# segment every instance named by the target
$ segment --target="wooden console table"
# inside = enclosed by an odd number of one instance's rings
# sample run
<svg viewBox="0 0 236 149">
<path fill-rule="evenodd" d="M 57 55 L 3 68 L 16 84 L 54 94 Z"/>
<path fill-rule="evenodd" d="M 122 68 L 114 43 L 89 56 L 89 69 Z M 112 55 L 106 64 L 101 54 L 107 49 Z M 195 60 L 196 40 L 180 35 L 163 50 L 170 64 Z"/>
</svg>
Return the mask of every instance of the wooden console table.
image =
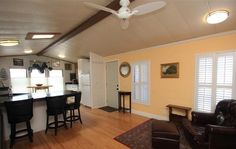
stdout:
<svg viewBox="0 0 236 149">
<path fill-rule="evenodd" d="M 48 92 L 49 92 L 49 87 L 52 87 L 52 85 L 44 85 L 40 86 L 27 86 L 27 88 L 31 88 L 33 93 L 34 91 L 36 94 L 37 90 L 44 90 Z"/>
<path fill-rule="evenodd" d="M 129 110 L 130 114 L 131 112 L 131 92 L 127 91 L 118 91 L 118 102 L 119 106 L 118 104 L 119 108 L 118 110 L 121 111 L 121 109 L 124 113 L 126 110 Z M 129 96 L 129 108 L 125 108 L 125 96 Z M 121 107 L 121 102 L 123 104 Z"/>
<path fill-rule="evenodd" d="M 185 112 L 185 114 L 186 115 L 182 116 L 188 119 L 189 111 L 190 113 L 191 109 L 192 108 L 183 106 L 168 104 L 170 105 L 165 106 L 169 108 L 169 120 L 171 121 L 173 117 L 174 116 L 178 115 L 176 114 L 171 113 L 173 112 L 173 109 L 177 109 Z M 180 116 L 179 114 L 178 116 Z"/>
</svg>

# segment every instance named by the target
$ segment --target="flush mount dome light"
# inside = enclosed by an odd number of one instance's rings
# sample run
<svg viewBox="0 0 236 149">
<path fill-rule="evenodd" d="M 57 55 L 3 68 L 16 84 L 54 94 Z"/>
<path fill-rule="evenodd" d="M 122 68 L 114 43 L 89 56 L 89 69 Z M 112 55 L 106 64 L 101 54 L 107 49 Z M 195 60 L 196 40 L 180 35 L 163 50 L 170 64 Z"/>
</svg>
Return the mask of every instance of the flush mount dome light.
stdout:
<svg viewBox="0 0 236 149">
<path fill-rule="evenodd" d="M 24 53 L 29 54 L 33 52 L 31 49 L 26 49 L 25 48 Z"/>
<path fill-rule="evenodd" d="M 65 55 L 59 54 L 58 57 L 61 58 L 65 58 Z"/>
<path fill-rule="evenodd" d="M 214 11 L 208 14 L 206 20 L 208 24 L 215 24 L 220 23 L 224 21 L 228 18 L 229 14 L 229 12 L 225 10 L 217 10 L 219 11 Z"/>
<path fill-rule="evenodd" d="M 0 45 L 3 46 L 15 46 L 19 44 L 19 41 L 17 40 L 2 40 L 1 42 L 0 40 Z"/>
</svg>

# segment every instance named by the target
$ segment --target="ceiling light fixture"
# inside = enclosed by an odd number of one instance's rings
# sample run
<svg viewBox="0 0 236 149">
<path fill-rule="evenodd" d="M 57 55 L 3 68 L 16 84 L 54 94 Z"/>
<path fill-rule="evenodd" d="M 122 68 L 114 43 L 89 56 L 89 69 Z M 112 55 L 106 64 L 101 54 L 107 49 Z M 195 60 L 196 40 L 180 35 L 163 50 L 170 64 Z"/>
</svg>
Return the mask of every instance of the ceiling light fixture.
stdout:
<svg viewBox="0 0 236 149">
<path fill-rule="evenodd" d="M 31 33 L 31 32 L 27 34 L 25 39 L 28 40 L 33 40 L 48 39 L 52 39 L 56 36 L 60 34 L 61 33 Z"/>
<path fill-rule="evenodd" d="M 217 24 L 222 22 L 226 20 L 229 16 L 229 12 L 225 10 L 219 10 L 211 12 L 207 15 L 206 20 L 208 24 Z"/>
<path fill-rule="evenodd" d="M 52 34 L 36 34 L 32 36 L 32 39 L 50 39 L 54 37 L 56 35 Z"/>
<path fill-rule="evenodd" d="M 65 58 L 65 55 L 59 54 L 58 57 L 63 58 Z"/>
<path fill-rule="evenodd" d="M 3 46 L 15 46 L 19 44 L 19 41 L 17 40 L 2 40 L 1 42 L 0 40 L 0 45 Z"/>
<path fill-rule="evenodd" d="M 24 53 L 28 54 L 34 52 L 30 49 L 26 49 L 25 48 Z"/>
</svg>

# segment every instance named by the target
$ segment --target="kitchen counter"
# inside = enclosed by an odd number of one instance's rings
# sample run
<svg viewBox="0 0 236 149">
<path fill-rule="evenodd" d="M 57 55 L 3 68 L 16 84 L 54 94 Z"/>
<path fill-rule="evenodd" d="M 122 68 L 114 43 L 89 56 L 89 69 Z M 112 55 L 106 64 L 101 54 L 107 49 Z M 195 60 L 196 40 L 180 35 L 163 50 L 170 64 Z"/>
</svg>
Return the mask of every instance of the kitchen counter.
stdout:
<svg viewBox="0 0 236 149">
<path fill-rule="evenodd" d="M 1 96 L 0 99 L 0 106 L 4 106 L 3 105 L 6 100 L 7 102 L 14 101 L 12 102 L 22 100 L 29 99 L 33 98 L 35 100 L 33 101 L 38 101 L 45 100 L 47 96 L 48 97 L 52 97 L 65 95 L 63 96 L 71 96 L 76 94 L 78 92 L 74 91 L 70 91 L 67 90 L 59 92 L 39 93 L 28 93 L 19 95 L 7 96 Z"/>
<path fill-rule="evenodd" d="M 11 97 L 6 96 L 0 97 L 0 110 L 2 110 L 3 116 L 4 130 L 4 134 L 5 140 L 9 140 L 10 130 L 10 126 L 8 122 L 6 110 L 4 106 L 4 102 L 6 101 L 8 102 L 12 102 L 16 101 L 29 99 L 33 98 L 34 103 L 33 106 L 33 117 L 31 120 L 31 126 L 34 132 L 45 130 L 46 122 L 46 110 L 47 108 L 46 103 L 45 101 L 46 97 L 52 97 L 65 95 L 63 96 L 73 96 L 79 92 L 72 91 L 68 91 L 66 90 L 64 91 L 59 92 L 43 93 L 31 93 L 19 95 L 14 95 Z M 23 124 L 19 124 L 18 126 L 17 124 L 17 129 L 20 129 L 26 126 Z"/>
</svg>

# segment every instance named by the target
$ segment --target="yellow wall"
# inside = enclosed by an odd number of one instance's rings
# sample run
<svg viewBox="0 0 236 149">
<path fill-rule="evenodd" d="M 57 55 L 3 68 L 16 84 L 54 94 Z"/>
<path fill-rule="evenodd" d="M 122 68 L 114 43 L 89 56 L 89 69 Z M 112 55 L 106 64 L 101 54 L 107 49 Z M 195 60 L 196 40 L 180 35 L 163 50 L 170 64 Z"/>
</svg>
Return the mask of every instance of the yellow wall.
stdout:
<svg viewBox="0 0 236 149">
<path fill-rule="evenodd" d="M 150 105 L 134 104 L 133 102 L 132 108 L 136 110 L 153 114 L 166 117 L 168 116 L 168 110 L 166 107 L 167 104 L 174 104 L 192 107 L 194 107 L 194 101 L 195 79 L 195 60 L 197 54 L 214 52 L 215 51 L 221 51 L 236 50 L 236 33 L 232 32 L 227 34 L 213 37 L 214 36 L 195 40 L 188 41 L 176 44 L 172 44 L 149 49 L 145 50 L 140 50 L 136 51 L 107 57 L 108 61 L 110 60 L 117 59 L 121 62 L 126 61 L 131 64 L 134 62 L 142 60 L 150 60 L 150 100 Z M 166 63 L 170 63 L 173 62 L 180 62 L 180 77 L 176 79 L 174 78 L 160 78 L 160 64 Z M 131 75 L 127 78 L 119 77 L 120 85 L 120 90 L 131 90 Z"/>
</svg>

